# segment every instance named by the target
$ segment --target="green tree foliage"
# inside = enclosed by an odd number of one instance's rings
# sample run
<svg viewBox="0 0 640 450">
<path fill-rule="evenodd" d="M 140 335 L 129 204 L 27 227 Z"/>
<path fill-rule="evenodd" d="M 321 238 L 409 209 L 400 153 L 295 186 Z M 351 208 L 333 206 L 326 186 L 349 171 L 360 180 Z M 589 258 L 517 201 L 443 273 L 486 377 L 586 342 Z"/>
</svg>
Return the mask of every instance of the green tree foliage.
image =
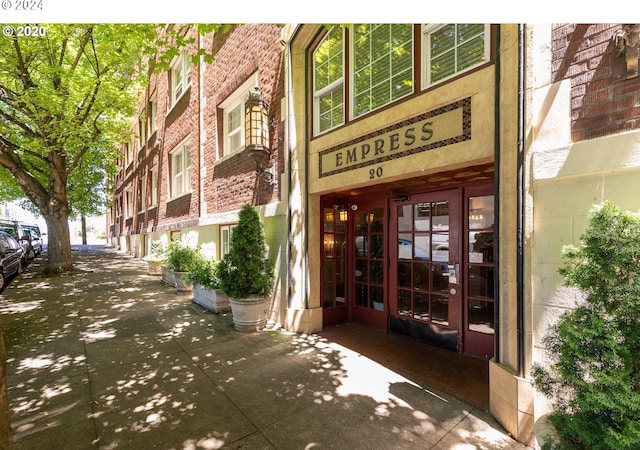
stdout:
<svg viewBox="0 0 640 450">
<path fill-rule="evenodd" d="M 155 27 L 151 25 L 81 25 L 53 24 L 42 26 L 47 31 L 44 36 L 7 37 L 0 40 L 0 164 L 0 191 L 9 199 L 27 197 L 46 220 L 49 230 L 49 270 L 60 271 L 72 268 L 67 220 L 69 216 L 96 213 L 104 198 L 106 176 L 114 174 L 118 143 L 122 140 L 142 86 L 138 71 L 144 70 L 154 50 Z"/>
<path fill-rule="evenodd" d="M 266 246 L 263 226 L 257 211 L 251 204 L 245 204 L 239 214 L 239 221 L 232 233 L 229 251 L 216 266 L 216 275 L 219 281 L 221 289 L 231 298 L 240 299 L 254 295 L 265 296 L 271 293 L 274 276 L 274 265 L 266 256 Z"/>
<path fill-rule="evenodd" d="M 565 314 L 545 337 L 544 341 L 552 357 L 550 367 L 535 366 L 533 371 L 536 388 L 557 402 L 550 418 L 563 440 L 565 448 L 627 450 L 640 448 L 640 215 L 621 211 L 609 202 L 591 211 L 588 225 L 579 247 L 568 246 L 563 249 L 563 256 L 567 264 L 560 271 L 567 285 L 580 288 L 585 294 L 585 301 L 574 310 Z"/>
<path fill-rule="evenodd" d="M 73 269 L 67 219 L 101 212 L 105 201 L 106 181 L 115 171 L 119 144 L 126 141 L 131 119 L 150 70 L 165 70 L 182 48 L 190 48 L 193 61 L 211 61 L 212 57 L 206 50 L 195 45 L 198 33 L 187 33 L 190 25 L 159 26 L 152 24 L 43 24 L 44 36 L 13 36 L 0 39 L 0 194 L 4 200 L 27 199 L 47 222 L 49 241 L 47 271 L 60 272 Z M 215 31 L 228 31 L 230 25 L 202 24 L 194 26 L 200 34 Z"/>
</svg>

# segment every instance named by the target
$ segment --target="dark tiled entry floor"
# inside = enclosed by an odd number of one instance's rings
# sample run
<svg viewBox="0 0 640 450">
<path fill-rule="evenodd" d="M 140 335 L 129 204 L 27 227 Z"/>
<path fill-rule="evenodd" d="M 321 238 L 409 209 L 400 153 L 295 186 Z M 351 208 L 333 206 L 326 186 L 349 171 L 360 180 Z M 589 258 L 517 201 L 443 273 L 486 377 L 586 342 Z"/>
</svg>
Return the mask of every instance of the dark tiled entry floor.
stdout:
<svg viewBox="0 0 640 450">
<path fill-rule="evenodd" d="M 429 386 L 443 391 L 477 408 L 488 411 L 489 406 L 488 361 L 455 353 L 451 351 L 427 345 L 406 337 L 387 333 L 371 327 L 354 323 L 349 323 L 328 327 L 318 334 L 328 339 L 363 355 L 401 374 L 422 386 Z"/>
</svg>

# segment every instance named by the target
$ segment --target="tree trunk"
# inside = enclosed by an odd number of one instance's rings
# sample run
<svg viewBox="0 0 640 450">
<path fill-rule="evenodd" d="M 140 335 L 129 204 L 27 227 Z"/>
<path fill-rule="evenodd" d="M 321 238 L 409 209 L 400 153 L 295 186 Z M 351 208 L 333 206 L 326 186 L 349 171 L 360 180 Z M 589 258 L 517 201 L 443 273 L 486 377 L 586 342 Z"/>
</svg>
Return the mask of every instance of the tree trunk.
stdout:
<svg viewBox="0 0 640 450">
<path fill-rule="evenodd" d="M 45 272 L 50 273 L 59 273 L 73 270 L 73 266 L 68 218 L 68 214 L 65 209 L 61 209 L 52 214 L 43 215 L 47 224 L 48 234 L 48 250 L 47 248 L 48 259 L 45 268 Z"/>
<path fill-rule="evenodd" d="M 87 245 L 87 236 L 86 219 L 84 215 L 81 218 L 81 227 L 82 239 L 82 243 L 83 245 Z"/>
<path fill-rule="evenodd" d="M 0 448 L 8 450 L 12 450 L 12 437 L 10 420 L 9 405 L 7 386 L 6 363 L 6 353 L 4 344 L 2 327 L 0 327 Z"/>
</svg>

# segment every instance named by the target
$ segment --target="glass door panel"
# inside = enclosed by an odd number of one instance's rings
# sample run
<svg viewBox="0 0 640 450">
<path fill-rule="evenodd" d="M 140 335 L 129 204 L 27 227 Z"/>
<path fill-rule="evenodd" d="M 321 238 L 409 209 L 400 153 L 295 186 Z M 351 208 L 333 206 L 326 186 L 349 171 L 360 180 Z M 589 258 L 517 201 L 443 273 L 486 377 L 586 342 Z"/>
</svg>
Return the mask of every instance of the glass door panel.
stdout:
<svg viewBox="0 0 640 450">
<path fill-rule="evenodd" d="M 467 221 L 466 234 L 468 238 L 465 244 L 467 257 L 465 274 L 466 278 L 465 302 L 465 325 L 464 348 L 466 353 L 485 358 L 491 358 L 494 353 L 494 339 L 495 329 L 494 304 L 494 198 L 492 194 L 483 195 L 483 191 L 475 192 L 471 191 L 466 198 Z"/>
<path fill-rule="evenodd" d="M 332 206 L 323 207 L 323 281 L 322 286 L 323 292 L 322 296 L 323 318 L 325 325 L 343 322 L 347 320 L 347 290 L 346 286 L 347 256 L 346 250 L 347 238 L 347 224 L 346 217 L 341 209 Z"/>
<path fill-rule="evenodd" d="M 354 279 L 353 286 L 355 298 L 354 302 L 353 315 L 354 320 L 381 328 L 386 329 L 386 300 L 385 296 L 386 270 L 386 257 L 385 234 L 386 205 L 385 201 L 379 201 L 359 204 L 353 215 L 353 238 L 355 243 L 353 252 L 354 266 Z"/>
<path fill-rule="evenodd" d="M 431 333 L 435 341 L 445 335 L 449 345 L 456 349 L 460 320 L 460 301 L 461 297 L 457 279 L 450 277 L 450 264 L 459 268 L 460 244 L 459 234 L 460 206 L 460 191 L 456 189 L 442 192 L 418 195 L 394 206 L 392 215 L 393 229 L 397 243 L 391 256 L 391 266 L 395 268 L 390 287 L 397 302 L 396 307 L 391 309 L 391 315 L 404 318 L 405 322 L 395 322 L 398 328 L 404 331 L 410 329 L 409 334 L 423 335 Z"/>
</svg>

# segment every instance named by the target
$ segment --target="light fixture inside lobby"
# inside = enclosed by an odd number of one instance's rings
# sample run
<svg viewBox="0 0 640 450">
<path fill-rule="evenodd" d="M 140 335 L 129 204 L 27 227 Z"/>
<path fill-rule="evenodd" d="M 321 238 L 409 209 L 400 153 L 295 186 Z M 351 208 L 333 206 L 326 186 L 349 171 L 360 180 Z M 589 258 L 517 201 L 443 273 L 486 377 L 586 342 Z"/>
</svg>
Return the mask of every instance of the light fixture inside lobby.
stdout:
<svg viewBox="0 0 640 450">
<path fill-rule="evenodd" d="M 338 212 L 338 220 L 341 222 L 346 222 L 348 219 L 348 212 L 344 205 L 335 203 L 333 206 L 333 209 Z"/>
</svg>

